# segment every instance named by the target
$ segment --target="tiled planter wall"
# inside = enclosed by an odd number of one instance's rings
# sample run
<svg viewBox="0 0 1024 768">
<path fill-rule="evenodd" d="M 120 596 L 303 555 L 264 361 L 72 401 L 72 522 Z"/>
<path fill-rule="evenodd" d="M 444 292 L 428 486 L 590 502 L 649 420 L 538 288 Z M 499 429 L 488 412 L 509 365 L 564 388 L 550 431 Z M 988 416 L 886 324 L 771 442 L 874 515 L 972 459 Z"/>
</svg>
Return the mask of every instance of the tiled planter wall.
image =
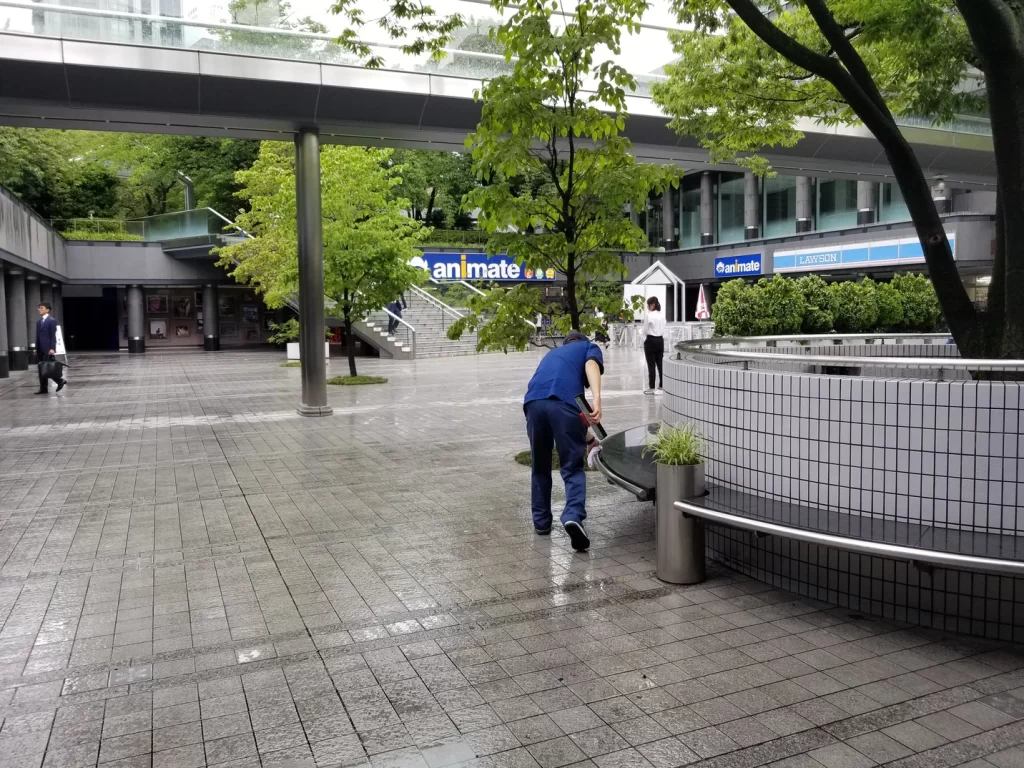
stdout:
<svg viewBox="0 0 1024 768">
<path fill-rule="evenodd" d="M 665 361 L 664 420 L 696 422 L 712 444 L 706 470 L 710 483 L 809 507 L 952 528 L 965 532 L 1024 533 L 1024 444 L 1019 433 L 1022 394 L 1020 383 L 829 376 L 705 363 L 700 359 Z M 711 525 L 707 545 L 712 556 L 766 582 L 865 613 L 983 635 L 1024 640 L 1024 580 L 937 569 L 929 575 L 903 563 L 770 537 L 758 540 L 753 535 Z M 950 347 L 904 348 L 903 355 L 938 357 L 956 353 Z M 878 353 L 878 348 L 853 347 L 847 354 Z"/>
</svg>

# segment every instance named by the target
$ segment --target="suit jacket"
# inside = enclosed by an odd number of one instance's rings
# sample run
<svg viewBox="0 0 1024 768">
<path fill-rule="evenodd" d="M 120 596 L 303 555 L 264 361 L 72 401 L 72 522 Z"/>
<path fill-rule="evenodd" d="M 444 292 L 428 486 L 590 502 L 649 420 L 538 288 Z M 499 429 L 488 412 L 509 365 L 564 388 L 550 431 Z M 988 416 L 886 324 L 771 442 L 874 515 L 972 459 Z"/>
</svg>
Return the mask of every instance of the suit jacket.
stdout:
<svg viewBox="0 0 1024 768">
<path fill-rule="evenodd" d="M 36 336 L 36 342 L 37 352 L 40 360 L 46 359 L 51 349 L 56 350 L 56 344 L 57 324 L 54 318 L 48 315 L 46 318 L 41 318 L 37 321 Z"/>
</svg>

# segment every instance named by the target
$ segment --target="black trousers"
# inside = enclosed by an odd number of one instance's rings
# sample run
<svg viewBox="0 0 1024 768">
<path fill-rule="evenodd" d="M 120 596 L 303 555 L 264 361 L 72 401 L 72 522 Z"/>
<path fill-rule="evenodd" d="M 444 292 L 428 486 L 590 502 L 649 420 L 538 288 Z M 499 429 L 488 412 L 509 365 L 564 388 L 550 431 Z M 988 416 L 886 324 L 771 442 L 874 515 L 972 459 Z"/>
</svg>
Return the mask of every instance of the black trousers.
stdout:
<svg viewBox="0 0 1024 768">
<path fill-rule="evenodd" d="M 644 342 L 644 350 L 648 368 L 649 389 L 655 389 L 655 374 L 657 371 L 659 383 L 659 387 L 663 387 L 663 372 L 664 338 L 660 336 L 648 336 Z"/>
</svg>

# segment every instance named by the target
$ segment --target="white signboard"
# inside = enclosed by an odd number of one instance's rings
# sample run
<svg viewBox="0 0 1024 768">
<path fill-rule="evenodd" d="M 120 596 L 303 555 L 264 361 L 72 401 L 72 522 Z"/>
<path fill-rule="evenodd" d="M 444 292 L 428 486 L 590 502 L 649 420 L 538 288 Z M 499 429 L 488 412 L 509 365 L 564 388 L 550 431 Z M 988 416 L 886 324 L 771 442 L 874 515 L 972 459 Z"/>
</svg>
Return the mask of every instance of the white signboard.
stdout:
<svg viewBox="0 0 1024 768">
<path fill-rule="evenodd" d="M 67 354 L 61 326 L 59 324 L 56 329 L 56 338 L 55 355 L 59 356 Z"/>
</svg>

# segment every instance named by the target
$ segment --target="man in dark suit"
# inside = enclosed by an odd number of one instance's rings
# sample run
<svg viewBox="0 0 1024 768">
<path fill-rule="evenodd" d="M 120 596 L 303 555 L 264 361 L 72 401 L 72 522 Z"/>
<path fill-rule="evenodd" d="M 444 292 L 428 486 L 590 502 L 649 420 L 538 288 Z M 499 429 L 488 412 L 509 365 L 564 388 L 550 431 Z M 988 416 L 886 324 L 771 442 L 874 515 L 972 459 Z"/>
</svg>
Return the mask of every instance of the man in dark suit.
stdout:
<svg viewBox="0 0 1024 768">
<path fill-rule="evenodd" d="M 50 314 L 51 306 L 45 302 L 38 305 L 40 319 L 37 323 L 36 334 L 36 348 L 41 363 L 52 359 L 56 353 L 57 322 Z M 39 391 L 35 394 L 48 394 L 48 377 L 39 374 Z M 56 381 L 58 393 L 65 386 L 65 381 L 62 377 Z"/>
</svg>

